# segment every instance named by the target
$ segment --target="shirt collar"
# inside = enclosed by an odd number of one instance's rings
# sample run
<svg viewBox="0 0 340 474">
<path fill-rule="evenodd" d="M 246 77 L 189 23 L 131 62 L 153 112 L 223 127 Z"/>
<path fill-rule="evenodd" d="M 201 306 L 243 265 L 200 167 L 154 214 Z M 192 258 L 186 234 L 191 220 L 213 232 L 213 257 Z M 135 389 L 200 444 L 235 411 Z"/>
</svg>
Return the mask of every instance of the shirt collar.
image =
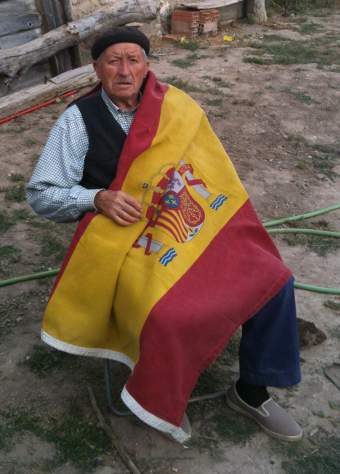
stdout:
<svg viewBox="0 0 340 474">
<path fill-rule="evenodd" d="M 103 100 L 108 107 L 113 109 L 117 112 L 124 113 L 134 113 L 137 109 L 142 95 L 140 91 L 138 95 L 138 100 L 137 104 L 135 108 L 129 111 L 124 111 L 119 108 L 109 97 L 103 88 L 101 90 L 101 96 Z"/>
</svg>

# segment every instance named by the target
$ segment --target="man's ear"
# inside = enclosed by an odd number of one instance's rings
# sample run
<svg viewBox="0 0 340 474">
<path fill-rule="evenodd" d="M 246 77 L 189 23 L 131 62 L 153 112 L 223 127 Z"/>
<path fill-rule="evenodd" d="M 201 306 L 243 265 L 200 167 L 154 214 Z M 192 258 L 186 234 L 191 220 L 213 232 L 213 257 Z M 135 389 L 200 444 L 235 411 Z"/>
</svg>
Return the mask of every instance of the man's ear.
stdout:
<svg viewBox="0 0 340 474">
<path fill-rule="evenodd" d="M 98 78 L 99 78 L 98 71 L 98 65 L 97 61 L 93 61 L 92 65 L 93 65 L 94 70 L 96 73 Z"/>
</svg>

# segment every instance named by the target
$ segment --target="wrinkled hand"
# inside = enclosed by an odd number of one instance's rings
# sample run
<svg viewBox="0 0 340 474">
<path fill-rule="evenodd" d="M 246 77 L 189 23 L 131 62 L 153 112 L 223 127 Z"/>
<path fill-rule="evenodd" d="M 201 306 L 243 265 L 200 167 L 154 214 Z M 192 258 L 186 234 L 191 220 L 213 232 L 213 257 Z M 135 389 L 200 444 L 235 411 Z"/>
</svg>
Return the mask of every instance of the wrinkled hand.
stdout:
<svg viewBox="0 0 340 474">
<path fill-rule="evenodd" d="M 142 213 L 142 206 L 137 200 L 128 194 L 122 191 L 103 190 L 98 192 L 95 197 L 94 203 L 96 208 L 98 211 L 118 224 L 122 226 L 127 226 L 140 220 Z"/>
</svg>

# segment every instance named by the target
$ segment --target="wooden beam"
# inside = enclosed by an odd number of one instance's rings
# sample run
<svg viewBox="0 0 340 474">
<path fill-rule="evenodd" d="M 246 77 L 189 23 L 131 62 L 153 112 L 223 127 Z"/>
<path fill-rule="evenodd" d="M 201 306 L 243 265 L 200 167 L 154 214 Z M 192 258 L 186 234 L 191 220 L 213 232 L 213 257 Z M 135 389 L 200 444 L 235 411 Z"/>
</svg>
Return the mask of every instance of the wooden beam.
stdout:
<svg viewBox="0 0 340 474">
<path fill-rule="evenodd" d="M 37 29 L 33 29 L 25 31 L 17 32 L 17 33 L 6 36 L 2 36 L 0 39 L 0 50 L 3 49 L 15 47 L 24 43 L 26 43 L 33 40 L 41 35 L 41 31 L 40 28 L 35 28 Z"/>
<path fill-rule="evenodd" d="M 113 26 L 122 25 L 136 21 L 144 21 L 156 18 L 158 0 L 117 0 L 114 5 L 108 9 L 98 11 L 94 14 L 69 23 L 59 27 L 26 44 L 13 48 L 0 51 L 0 74 L 12 78 L 18 75 L 21 71 L 25 71 L 31 67 L 35 63 L 40 62 L 49 58 L 62 50 L 73 46 L 84 40 L 110 30 Z"/>
<path fill-rule="evenodd" d="M 76 68 L 81 66 L 81 57 L 79 48 L 78 44 L 73 47 L 69 49 L 69 51 L 71 58 L 73 68 Z M 60 0 L 62 3 L 66 23 L 72 22 L 74 20 L 72 7 L 71 0 Z"/>
<path fill-rule="evenodd" d="M 98 81 L 95 73 L 94 73 L 92 65 L 87 65 L 80 68 L 74 69 L 66 72 L 48 80 L 46 84 L 40 84 L 5 96 L 0 99 L 0 118 L 4 118 L 28 107 L 39 104 L 64 93 L 72 90 L 93 85 Z"/>
<path fill-rule="evenodd" d="M 34 13 L 22 14 L 13 14 L 6 14 L 1 16 L 0 29 L 0 37 L 8 35 L 22 31 L 25 31 L 40 27 L 41 23 L 40 15 Z"/>
<path fill-rule="evenodd" d="M 57 28 L 58 27 L 67 23 L 66 19 L 64 15 L 63 7 L 58 0 L 39 0 L 39 9 L 42 15 L 43 21 L 43 32 L 46 33 Z M 53 56 L 49 59 L 51 70 L 52 75 L 57 75 L 62 73 L 72 68 L 71 60 L 70 55 L 68 50 L 64 50 L 59 52 Z"/>
</svg>

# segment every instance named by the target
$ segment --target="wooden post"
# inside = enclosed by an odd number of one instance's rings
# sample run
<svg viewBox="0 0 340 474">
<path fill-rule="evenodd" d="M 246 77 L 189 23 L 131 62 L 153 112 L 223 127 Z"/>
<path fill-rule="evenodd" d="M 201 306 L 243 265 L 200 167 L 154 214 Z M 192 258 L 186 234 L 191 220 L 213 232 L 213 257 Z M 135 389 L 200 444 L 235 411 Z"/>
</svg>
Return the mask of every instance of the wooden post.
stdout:
<svg viewBox="0 0 340 474">
<path fill-rule="evenodd" d="M 43 29 L 44 33 L 53 30 L 58 27 L 66 23 L 66 18 L 65 20 L 63 5 L 60 4 L 59 0 L 38 0 L 38 7 L 42 16 L 43 24 Z M 52 75 L 57 75 L 68 70 L 72 68 L 70 53 L 68 50 L 58 52 L 55 56 L 53 56 L 49 59 Z"/>
<path fill-rule="evenodd" d="M 72 46 L 74 47 L 69 48 L 69 51 L 73 68 L 77 68 L 81 66 L 81 57 L 79 49 L 79 45 Z M 65 20 L 65 23 L 68 23 L 74 21 L 71 0 L 59 0 L 62 2 Z"/>
</svg>

